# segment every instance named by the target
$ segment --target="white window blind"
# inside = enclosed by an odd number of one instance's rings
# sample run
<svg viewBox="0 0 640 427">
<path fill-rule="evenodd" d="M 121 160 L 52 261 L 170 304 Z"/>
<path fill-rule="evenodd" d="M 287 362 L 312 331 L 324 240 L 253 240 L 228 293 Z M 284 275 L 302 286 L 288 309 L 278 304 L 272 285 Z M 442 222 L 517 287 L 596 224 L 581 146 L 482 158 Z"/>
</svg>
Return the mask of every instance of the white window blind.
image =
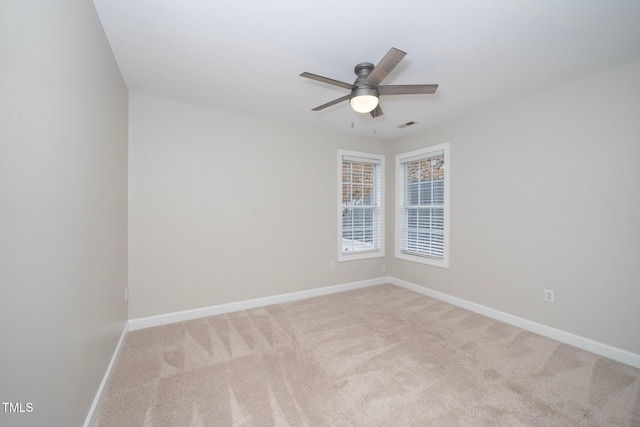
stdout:
<svg viewBox="0 0 640 427">
<path fill-rule="evenodd" d="M 448 238 L 448 200 L 447 183 L 448 144 L 446 147 L 420 150 L 397 157 L 398 203 L 398 215 L 396 219 L 397 241 L 396 256 L 414 261 L 441 266 L 448 266 L 447 252 Z"/>
<path fill-rule="evenodd" d="M 384 256 L 382 243 L 383 237 L 383 202 L 382 179 L 384 167 L 384 160 L 382 156 L 366 153 L 358 153 L 339 150 L 339 192 L 340 196 L 339 207 L 339 240 L 340 244 L 338 260 L 342 260 L 359 259 L 371 257 Z"/>
</svg>

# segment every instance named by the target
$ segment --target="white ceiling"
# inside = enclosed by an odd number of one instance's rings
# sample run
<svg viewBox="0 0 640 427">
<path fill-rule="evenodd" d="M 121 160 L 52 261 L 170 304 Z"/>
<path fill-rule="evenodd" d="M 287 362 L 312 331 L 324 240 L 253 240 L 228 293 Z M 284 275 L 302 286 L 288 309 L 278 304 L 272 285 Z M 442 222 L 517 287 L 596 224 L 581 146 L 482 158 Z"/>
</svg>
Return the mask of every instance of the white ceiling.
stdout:
<svg viewBox="0 0 640 427">
<path fill-rule="evenodd" d="M 640 0 L 399 0 L 389 1 L 333 0 L 314 1 L 296 0 L 226 0 L 93 0 L 129 91 L 372 137 L 392 140 L 452 119 L 619 66 L 640 60 Z M 353 112 L 347 101 L 316 113 L 310 109 L 347 94 L 349 90 L 298 77 L 304 71 L 351 83 L 356 79 L 352 68 L 359 62 L 377 63 L 392 46 L 408 53 L 382 84 L 441 84 L 435 95 L 382 96 L 380 104 L 385 114 L 377 118 Z M 412 120 L 419 124 L 401 130 L 396 126 Z"/>
</svg>

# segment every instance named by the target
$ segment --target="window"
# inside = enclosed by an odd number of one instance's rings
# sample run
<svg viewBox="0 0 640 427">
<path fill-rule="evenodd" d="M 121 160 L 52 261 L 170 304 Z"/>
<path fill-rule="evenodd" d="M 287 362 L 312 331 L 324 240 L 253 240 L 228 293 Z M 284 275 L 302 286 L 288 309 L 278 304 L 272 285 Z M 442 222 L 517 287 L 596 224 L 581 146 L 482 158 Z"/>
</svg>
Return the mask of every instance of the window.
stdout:
<svg viewBox="0 0 640 427">
<path fill-rule="evenodd" d="M 396 159 L 396 257 L 407 260 L 441 267 L 448 268 L 449 236 L 449 198 L 450 170 L 449 143 L 435 146 L 398 155 Z"/>
<path fill-rule="evenodd" d="M 338 261 L 344 261 L 384 256 L 384 234 L 383 230 L 384 198 L 383 188 L 384 178 L 384 156 L 375 154 L 338 150 L 338 193 L 339 197 L 338 206 L 338 238 L 339 244 Z"/>
</svg>

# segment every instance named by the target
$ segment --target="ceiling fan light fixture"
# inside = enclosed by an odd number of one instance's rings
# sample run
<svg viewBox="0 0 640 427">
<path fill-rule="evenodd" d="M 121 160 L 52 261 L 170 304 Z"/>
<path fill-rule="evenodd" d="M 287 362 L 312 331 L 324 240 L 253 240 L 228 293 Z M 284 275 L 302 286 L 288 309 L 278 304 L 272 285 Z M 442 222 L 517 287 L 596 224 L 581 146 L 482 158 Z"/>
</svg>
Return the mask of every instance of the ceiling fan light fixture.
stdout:
<svg viewBox="0 0 640 427">
<path fill-rule="evenodd" d="M 351 98 L 350 102 L 352 107 L 356 112 L 361 113 L 368 113 L 372 111 L 377 107 L 378 103 L 378 97 L 371 95 L 362 95 Z"/>
<path fill-rule="evenodd" d="M 368 113 L 374 110 L 378 105 L 379 100 L 377 91 L 375 88 L 361 87 L 352 90 L 352 94 L 350 100 L 350 105 L 356 112 L 361 113 Z"/>
<path fill-rule="evenodd" d="M 351 90 L 350 94 L 341 97 L 311 109 L 316 112 L 324 109 L 343 102 L 349 100 L 351 106 L 357 113 L 370 113 L 373 118 L 382 116 L 383 112 L 379 105 L 379 95 L 435 94 L 438 84 L 398 85 L 379 85 L 396 66 L 407 53 L 392 47 L 376 66 L 367 62 L 360 63 L 355 66 L 354 71 L 357 77 L 353 84 L 348 83 L 306 72 L 302 72 L 299 76 Z"/>
</svg>

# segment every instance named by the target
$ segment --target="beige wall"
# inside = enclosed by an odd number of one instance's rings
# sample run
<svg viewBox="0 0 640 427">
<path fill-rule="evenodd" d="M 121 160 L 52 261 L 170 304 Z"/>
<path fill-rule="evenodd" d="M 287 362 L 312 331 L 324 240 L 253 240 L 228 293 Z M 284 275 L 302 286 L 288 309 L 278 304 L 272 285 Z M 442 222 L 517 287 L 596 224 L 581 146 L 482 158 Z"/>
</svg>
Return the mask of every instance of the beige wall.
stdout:
<svg viewBox="0 0 640 427">
<path fill-rule="evenodd" d="M 85 419 L 125 324 L 127 315 L 124 294 L 127 278 L 127 92 L 92 3 L 88 1 L 41 1 L 5 0 L 0 3 L 0 234 L 0 402 L 33 403 L 33 413 L 7 415 L 0 406 L 0 426 L 80 426 Z"/>
<path fill-rule="evenodd" d="M 380 277 L 381 258 L 337 263 L 336 271 L 329 270 L 329 263 L 337 258 L 337 148 L 384 153 L 389 143 L 339 133 L 323 131 L 225 111 L 132 94 L 130 99 L 129 256 L 129 280 L 131 293 L 129 315 L 131 319 Z"/>
<path fill-rule="evenodd" d="M 636 63 L 470 117 L 452 122 L 392 144 L 393 154 L 447 141 L 451 142 L 452 201 L 450 270 L 442 269 L 399 260 L 389 261 L 393 276 L 442 292 L 633 352 L 640 353 L 640 175 L 640 63 Z M 543 288 L 556 290 L 556 303 L 543 302 Z M 393 216 L 388 215 L 388 230 L 393 228 Z M 387 252 L 393 255 L 393 246 L 387 246 Z"/>
</svg>

